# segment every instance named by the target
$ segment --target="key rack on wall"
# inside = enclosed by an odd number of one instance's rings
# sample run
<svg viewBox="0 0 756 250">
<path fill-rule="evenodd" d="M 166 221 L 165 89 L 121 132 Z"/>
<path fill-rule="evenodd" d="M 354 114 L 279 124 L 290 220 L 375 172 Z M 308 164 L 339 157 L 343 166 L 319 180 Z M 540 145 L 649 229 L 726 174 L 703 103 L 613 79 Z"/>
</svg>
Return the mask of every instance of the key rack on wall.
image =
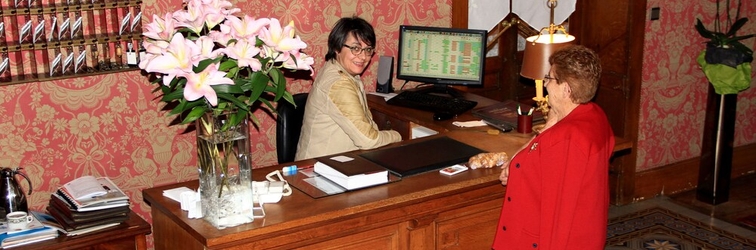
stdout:
<svg viewBox="0 0 756 250">
<path fill-rule="evenodd" d="M 138 70 L 139 53 L 141 42 L 141 0 L 2 0 L 0 6 L 0 85 L 6 85 L 37 81 L 44 81 L 83 76 Z"/>
</svg>

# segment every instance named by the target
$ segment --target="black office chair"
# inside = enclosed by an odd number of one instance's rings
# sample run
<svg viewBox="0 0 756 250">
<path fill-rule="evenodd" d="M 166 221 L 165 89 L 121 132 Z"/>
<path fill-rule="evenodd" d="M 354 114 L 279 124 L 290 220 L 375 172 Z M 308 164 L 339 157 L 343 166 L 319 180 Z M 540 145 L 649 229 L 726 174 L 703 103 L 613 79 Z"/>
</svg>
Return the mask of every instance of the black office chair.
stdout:
<svg viewBox="0 0 756 250">
<path fill-rule="evenodd" d="M 301 131 L 303 121 L 305 106 L 308 95 L 308 93 L 300 93 L 292 95 L 296 107 L 290 103 L 283 101 L 278 103 L 277 110 L 278 116 L 277 120 L 276 135 L 277 158 L 279 163 L 290 162 L 294 160 L 296 154 L 297 146 Z"/>
</svg>

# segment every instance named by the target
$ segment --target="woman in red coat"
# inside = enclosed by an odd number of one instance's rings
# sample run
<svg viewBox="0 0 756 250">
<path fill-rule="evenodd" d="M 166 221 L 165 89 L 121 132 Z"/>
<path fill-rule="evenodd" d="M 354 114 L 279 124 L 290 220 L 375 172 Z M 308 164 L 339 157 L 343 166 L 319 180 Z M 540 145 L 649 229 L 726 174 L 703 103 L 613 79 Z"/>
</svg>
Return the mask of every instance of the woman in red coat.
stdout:
<svg viewBox="0 0 756 250">
<path fill-rule="evenodd" d="M 613 133 L 603 110 L 597 105 L 591 102 L 596 92 L 601 71 L 598 55 L 593 51 L 582 46 L 571 46 L 556 52 L 550 57 L 551 69 L 545 80 L 550 110 L 544 129 L 514 155 L 508 164 L 503 164 L 500 179 L 507 189 L 492 249 L 603 249 L 605 244 L 608 208 L 609 204 L 608 167 L 614 144 Z M 472 167 L 490 167 L 482 159 L 487 155 L 479 155 L 469 159 Z"/>
</svg>

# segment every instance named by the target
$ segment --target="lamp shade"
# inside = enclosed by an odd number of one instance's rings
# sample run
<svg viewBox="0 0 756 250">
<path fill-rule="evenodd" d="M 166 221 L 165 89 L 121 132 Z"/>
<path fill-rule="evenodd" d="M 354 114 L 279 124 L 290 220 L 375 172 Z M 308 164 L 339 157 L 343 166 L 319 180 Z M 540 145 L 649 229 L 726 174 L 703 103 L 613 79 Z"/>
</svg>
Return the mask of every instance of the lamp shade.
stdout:
<svg viewBox="0 0 756 250">
<path fill-rule="evenodd" d="M 544 79 L 544 76 L 548 74 L 550 69 L 550 65 L 548 60 L 551 54 L 560 49 L 576 43 L 575 42 L 575 37 L 567 34 L 547 34 L 543 35 L 537 35 L 526 38 L 526 42 L 524 52 L 524 56 L 520 75 L 530 79 Z"/>
</svg>

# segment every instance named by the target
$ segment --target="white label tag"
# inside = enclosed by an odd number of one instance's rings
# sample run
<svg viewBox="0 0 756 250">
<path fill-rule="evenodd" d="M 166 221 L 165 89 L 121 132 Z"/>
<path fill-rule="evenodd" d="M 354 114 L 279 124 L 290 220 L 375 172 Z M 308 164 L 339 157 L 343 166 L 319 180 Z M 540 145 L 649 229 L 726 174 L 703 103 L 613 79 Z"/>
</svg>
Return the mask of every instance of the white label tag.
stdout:
<svg viewBox="0 0 756 250">
<path fill-rule="evenodd" d="M 138 64 L 137 59 L 137 54 L 134 52 L 127 52 L 127 64 L 130 65 L 136 65 Z"/>
</svg>

